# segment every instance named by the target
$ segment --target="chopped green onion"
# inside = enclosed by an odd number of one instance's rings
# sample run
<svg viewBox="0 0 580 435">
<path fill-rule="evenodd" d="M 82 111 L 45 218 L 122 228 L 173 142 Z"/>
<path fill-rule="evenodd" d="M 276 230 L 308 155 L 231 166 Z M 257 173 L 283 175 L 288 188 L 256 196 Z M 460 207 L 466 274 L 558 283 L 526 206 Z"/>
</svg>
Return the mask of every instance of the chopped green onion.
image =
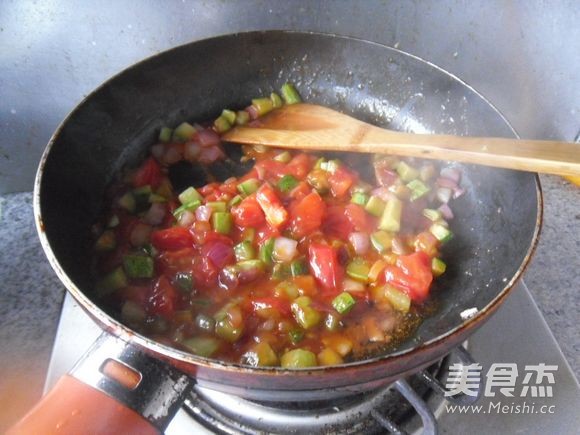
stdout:
<svg viewBox="0 0 580 435">
<path fill-rule="evenodd" d="M 238 184 L 237 188 L 240 193 L 247 196 L 257 191 L 262 183 L 257 179 L 255 178 L 251 178 L 244 181 L 239 184 Z"/>
<path fill-rule="evenodd" d="M 439 220 L 443 217 L 442 216 L 440 211 L 435 209 L 424 209 L 422 212 L 423 216 L 424 216 L 428 219 L 434 222 Z"/>
<path fill-rule="evenodd" d="M 136 208 L 136 202 L 135 198 L 131 192 L 126 192 L 118 201 L 119 206 L 123 208 L 129 212 L 130 213 L 134 213 Z"/>
<path fill-rule="evenodd" d="M 181 344 L 188 349 L 192 353 L 204 357 L 209 357 L 217 351 L 219 347 L 220 343 L 216 338 L 208 337 L 193 337 L 181 341 Z"/>
<path fill-rule="evenodd" d="M 222 109 L 221 117 L 223 117 L 232 125 L 235 123 L 237 115 L 235 114 L 237 113 L 231 110 L 225 109 L 223 111 Z"/>
<path fill-rule="evenodd" d="M 284 151 L 280 153 L 273 157 L 273 160 L 283 163 L 288 163 L 291 159 L 292 158 L 290 152 L 286 151 Z"/>
<path fill-rule="evenodd" d="M 403 203 L 399 199 L 395 198 L 390 198 L 387 202 L 379 223 L 379 229 L 387 231 L 396 232 L 400 231 L 400 226 Z"/>
<path fill-rule="evenodd" d="M 162 127 L 159 134 L 158 140 L 163 143 L 167 143 L 170 142 L 173 132 L 172 128 L 166 127 Z"/>
<path fill-rule="evenodd" d="M 413 201 L 423 196 L 430 191 L 430 188 L 423 183 L 423 182 L 418 179 L 415 179 L 410 182 L 407 185 L 408 188 L 411 189 L 411 195 L 410 200 Z"/>
<path fill-rule="evenodd" d="M 191 202 L 184 204 L 176 209 L 174 210 L 173 215 L 177 218 L 185 211 L 195 211 L 201 204 L 200 200 L 195 200 Z"/>
<path fill-rule="evenodd" d="M 370 237 L 371 243 L 378 253 L 382 253 L 390 249 L 393 239 L 393 235 L 385 231 L 377 231 L 372 233 Z"/>
<path fill-rule="evenodd" d="M 283 102 L 281 98 L 277 93 L 273 92 L 270 94 L 270 98 L 272 102 L 274 108 L 280 108 L 283 104 Z"/>
<path fill-rule="evenodd" d="M 439 222 L 435 222 L 437 223 L 432 224 L 429 230 L 441 243 L 445 243 L 452 239 L 453 233 L 444 225 Z"/>
<path fill-rule="evenodd" d="M 298 185 L 298 180 L 293 176 L 289 174 L 288 174 L 286 175 L 285 175 L 279 180 L 277 185 L 280 191 L 284 192 L 288 192 Z"/>
<path fill-rule="evenodd" d="M 376 196 L 371 196 L 367 203 L 366 204 L 365 209 L 366 211 L 374 216 L 379 217 L 381 216 L 385 208 L 386 204 L 382 199 Z"/>
<path fill-rule="evenodd" d="M 214 212 L 212 215 L 212 224 L 214 231 L 222 234 L 226 234 L 226 235 L 230 233 L 233 225 L 233 220 L 231 214 L 227 212 Z"/>
<path fill-rule="evenodd" d="M 214 120 L 213 127 L 214 125 L 215 131 L 219 134 L 224 133 L 229 130 L 230 130 L 232 126 L 231 124 L 225 116 L 222 115 L 220 116 Z"/>
<path fill-rule="evenodd" d="M 226 202 L 222 201 L 215 201 L 213 202 L 207 202 L 206 206 L 210 208 L 214 213 L 217 212 L 226 212 L 227 208 L 227 206 Z"/>
<path fill-rule="evenodd" d="M 384 295 L 391 305 L 397 310 L 405 313 L 409 311 L 411 301 L 409 296 L 401 291 L 387 284 L 384 288 Z"/>
<path fill-rule="evenodd" d="M 320 313 L 311 307 L 311 301 L 310 297 L 306 296 L 300 296 L 293 301 L 291 305 L 291 310 L 296 321 L 301 327 L 305 329 L 309 329 L 315 326 L 320 322 L 321 318 Z"/>
<path fill-rule="evenodd" d="M 122 267 L 119 267 L 114 270 L 105 276 L 102 280 L 97 283 L 96 287 L 97 295 L 100 297 L 106 296 L 116 290 L 126 287 L 128 284 L 127 278 L 124 271 Z"/>
<path fill-rule="evenodd" d="M 105 230 L 101 235 L 96 242 L 95 249 L 99 252 L 112 251 L 116 246 L 116 240 L 115 233 L 111 230 Z"/>
<path fill-rule="evenodd" d="M 403 181 L 409 182 L 419 177 L 419 171 L 414 168 L 401 160 L 396 167 L 397 172 Z"/>
<path fill-rule="evenodd" d="M 239 205 L 242 201 L 243 199 L 241 195 L 235 195 L 228 203 L 228 208 L 230 208 Z"/>
<path fill-rule="evenodd" d="M 343 292 L 334 298 L 332 302 L 332 305 L 338 313 L 343 314 L 347 314 L 354 306 L 356 302 L 355 301 L 351 294 L 347 292 Z"/>
<path fill-rule="evenodd" d="M 172 139 L 175 142 L 185 142 L 191 139 L 197 131 L 195 127 L 190 124 L 186 122 L 184 122 L 174 129 Z"/>
<path fill-rule="evenodd" d="M 244 110 L 242 110 L 237 112 L 235 121 L 237 125 L 243 125 L 247 124 L 250 120 L 250 116 L 249 113 Z"/>
<path fill-rule="evenodd" d="M 442 275 L 446 270 L 446 263 L 441 260 L 441 259 L 437 258 L 433 258 L 431 266 L 432 272 L 435 277 L 438 277 Z"/>
<path fill-rule="evenodd" d="M 351 199 L 351 203 L 357 204 L 362 206 L 364 207 L 367 203 L 369 199 L 369 197 L 366 193 L 360 192 L 354 192 L 352 195 Z"/>
<path fill-rule="evenodd" d="M 300 96 L 293 84 L 288 82 L 283 85 L 281 89 L 282 98 L 286 104 L 292 104 L 299 103 L 302 101 Z"/>
<path fill-rule="evenodd" d="M 244 241 L 234 246 L 234 251 L 237 263 L 242 261 L 254 259 L 256 255 L 255 250 L 252 244 L 252 242 L 248 241 Z"/>
<path fill-rule="evenodd" d="M 300 329 L 293 329 L 289 331 L 289 337 L 293 345 L 294 344 L 295 345 L 301 341 L 304 337 L 304 330 Z"/>
<path fill-rule="evenodd" d="M 252 99 L 252 104 L 256 109 L 258 113 L 258 116 L 262 116 L 268 113 L 273 110 L 274 106 L 272 100 L 269 98 L 259 98 L 255 99 Z"/>
<path fill-rule="evenodd" d="M 347 275 L 354 279 L 364 283 L 368 282 L 368 276 L 370 268 L 366 261 L 358 258 L 350 262 L 347 266 L 346 271 Z"/>
<path fill-rule="evenodd" d="M 128 254 L 123 257 L 123 267 L 128 277 L 133 278 L 152 278 L 154 270 L 154 266 L 153 259 L 149 256 L 130 254 Z"/>
<path fill-rule="evenodd" d="M 187 189 L 182 192 L 178 195 L 178 198 L 181 204 L 187 204 L 197 200 L 198 201 L 202 201 L 203 199 L 202 195 L 193 187 L 188 187 Z"/>
<path fill-rule="evenodd" d="M 291 262 L 290 268 L 292 276 L 307 275 L 309 272 L 308 266 L 305 260 L 306 259 L 297 259 Z"/>
<path fill-rule="evenodd" d="M 191 272 L 178 272 L 175 276 L 173 283 L 177 289 L 186 294 L 190 294 L 193 289 L 193 277 Z"/>
<path fill-rule="evenodd" d="M 273 260 L 272 255 L 273 257 L 273 252 L 274 248 L 275 240 L 274 238 L 271 238 L 262 243 L 259 252 L 259 257 L 262 262 L 268 265 L 272 264 Z"/>
</svg>

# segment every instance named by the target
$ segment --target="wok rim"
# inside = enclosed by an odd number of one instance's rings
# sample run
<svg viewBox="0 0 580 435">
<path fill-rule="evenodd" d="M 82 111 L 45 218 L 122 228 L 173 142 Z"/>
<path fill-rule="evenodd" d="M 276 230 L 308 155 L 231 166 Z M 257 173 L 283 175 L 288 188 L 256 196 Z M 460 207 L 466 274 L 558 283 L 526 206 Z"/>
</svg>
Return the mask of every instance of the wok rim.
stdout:
<svg viewBox="0 0 580 435">
<path fill-rule="evenodd" d="M 462 333 L 469 335 L 483 325 L 507 298 L 529 265 L 537 247 L 542 227 L 544 202 L 539 175 L 534 173 L 537 207 L 534 231 L 530 244 L 523 259 L 516 272 L 491 301 L 474 315 L 455 327 L 429 340 L 407 349 L 387 353 L 374 357 L 335 366 L 320 366 L 297 369 L 287 369 L 279 367 L 255 367 L 202 357 L 165 345 L 134 331 L 114 318 L 96 304 L 71 280 L 58 261 L 46 235 L 41 210 L 42 182 L 44 169 L 52 148 L 72 117 L 84 108 L 85 104 L 95 95 L 118 77 L 137 68 L 155 58 L 191 45 L 214 40 L 230 38 L 240 35 L 260 35 L 276 33 L 282 35 L 310 35 L 374 45 L 425 64 L 461 84 L 490 107 L 506 125 L 516 138 L 521 138 L 511 124 L 499 109 L 477 90 L 460 78 L 435 64 L 411 53 L 380 43 L 351 36 L 332 33 L 290 30 L 271 29 L 267 30 L 227 33 L 188 42 L 142 59 L 134 63 L 108 78 L 83 98 L 66 116 L 56 129 L 49 140 L 41 157 L 34 181 L 33 200 L 33 212 L 36 229 L 43 249 L 54 271 L 67 290 L 100 328 L 128 342 L 180 363 L 210 369 L 233 372 L 276 376 L 285 375 L 294 376 L 331 373 L 376 365 L 410 356 L 437 347 L 453 336 Z M 440 352 L 434 352 L 431 361 L 440 358 Z"/>
</svg>

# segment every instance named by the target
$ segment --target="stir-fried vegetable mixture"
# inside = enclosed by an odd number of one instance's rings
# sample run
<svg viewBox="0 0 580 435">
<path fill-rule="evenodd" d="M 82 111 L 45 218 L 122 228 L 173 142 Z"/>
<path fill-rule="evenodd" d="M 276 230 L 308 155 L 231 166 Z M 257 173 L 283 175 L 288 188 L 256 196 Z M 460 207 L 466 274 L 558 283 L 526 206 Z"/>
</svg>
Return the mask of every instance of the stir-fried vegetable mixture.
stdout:
<svg viewBox="0 0 580 435">
<path fill-rule="evenodd" d="M 96 267 L 101 278 L 95 289 L 106 305 L 130 327 L 161 342 L 203 356 L 258 366 L 280 366 L 290 368 L 338 364 L 384 350 L 409 335 L 418 326 L 433 279 L 445 272 L 446 264 L 440 257 L 440 247 L 453 237 L 447 221 L 454 218 L 448 202 L 462 193 L 458 170 L 447 168 L 439 171 L 436 165 L 388 156 L 374 156 L 375 185 L 367 184 L 358 173 L 341 161 L 304 153 L 266 149 L 247 149 L 244 159 L 255 159 L 255 166 L 243 176 L 175 192 L 168 175 L 170 166 L 185 160 L 206 165 L 224 157 L 219 134 L 238 124 L 245 124 L 283 105 L 301 101 L 294 86 L 286 83 L 279 94 L 253 100 L 249 107 L 240 111 L 225 110 L 214 122 L 204 126 L 183 123 L 173 129 L 163 128 L 149 156 L 138 169 L 128 171 L 114 188 L 105 221 L 97 226 Z"/>
</svg>

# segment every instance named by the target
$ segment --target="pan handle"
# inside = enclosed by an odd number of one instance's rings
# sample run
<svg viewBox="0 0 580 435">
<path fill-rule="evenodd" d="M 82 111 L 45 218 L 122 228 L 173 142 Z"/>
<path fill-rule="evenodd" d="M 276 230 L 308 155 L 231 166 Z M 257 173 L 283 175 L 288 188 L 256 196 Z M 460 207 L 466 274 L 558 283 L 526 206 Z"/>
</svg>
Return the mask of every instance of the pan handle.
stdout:
<svg viewBox="0 0 580 435">
<path fill-rule="evenodd" d="M 8 435 L 25 434 L 76 434 L 80 433 L 103 434 L 117 433 L 130 434 L 158 434 L 164 431 L 194 384 L 193 379 L 163 362 L 148 355 L 135 346 L 104 332 L 69 373 L 61 378 L 50 392 L 20 421 L 8 431 Z"/>
</svg>

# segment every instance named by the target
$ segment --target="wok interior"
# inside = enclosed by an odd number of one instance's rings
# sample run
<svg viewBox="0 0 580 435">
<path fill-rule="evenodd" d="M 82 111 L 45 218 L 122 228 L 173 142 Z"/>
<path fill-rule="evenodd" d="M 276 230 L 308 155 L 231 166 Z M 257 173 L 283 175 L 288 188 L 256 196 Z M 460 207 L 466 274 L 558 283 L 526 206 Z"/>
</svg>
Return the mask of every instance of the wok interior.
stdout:
<svg viewBox="0 0 580 435">
<path fill-rule="evenodd" d="M 75 285 L 90 297 L 94 278 L 90 272 L 91 241 L 90 228 L 102 211 L 104 190 L 124 166 L 137 164 L 154 141 L 161 125 L 173 126 L 184 120 L 202 120 L 217 116 L 223 107 L 242 108 L 254 97 L 268 94 L 287 81 L 294 82 L 306 101 L 330 106 L 374 124 L 423 132 L 513 137 L 513 132 L 500 115 L 484 100 L 469 88 L 436 67 L 393 49 L 359 40 L 322 35 L 281 32 L 266 32 L 225 36 L 176 48 L 138 64 L 115 77 L 89 96 L 72 114 L 54 138 L 47 157 L 40 187 L 40 209 L 46 236 L 61 267 Z M 536 178 L 534 174 L 460 164 L 463 170 L 463 184 L 468 192 L 452 205 L 456 218 L 450 223 L 456 237 L 444 248 L 448 271 L 436 282 L 432 294 L 438 305 L 438 312 L 423 323 L 416 335 L 401 346 L 400 351 L 433 339 L 463 324 L 460 312 L 470 308 L 482 309 L 498 296 L 520 267 L 533 241 L 538 210 Z"/>
</svg>

